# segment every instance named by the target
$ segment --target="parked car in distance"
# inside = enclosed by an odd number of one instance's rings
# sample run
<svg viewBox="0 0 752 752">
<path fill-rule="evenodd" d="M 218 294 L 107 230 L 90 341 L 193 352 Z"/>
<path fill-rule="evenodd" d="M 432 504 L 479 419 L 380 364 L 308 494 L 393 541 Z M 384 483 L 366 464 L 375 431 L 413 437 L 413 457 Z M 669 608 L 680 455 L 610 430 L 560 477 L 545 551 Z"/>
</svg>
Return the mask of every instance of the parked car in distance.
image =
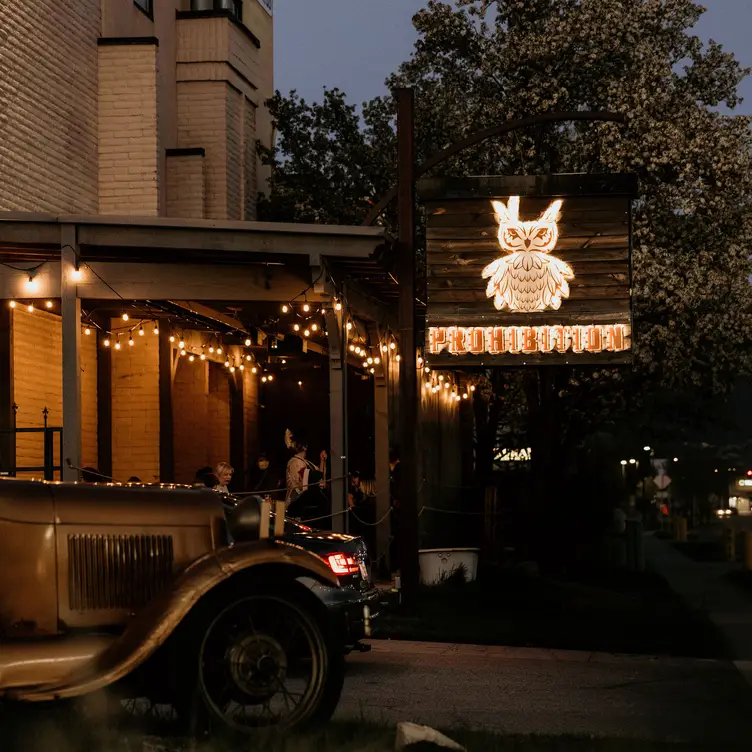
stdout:
<svg viewBox="0 0 752 752">
<path fill-rule="evenodd" d="M 220 727 L 249 734 L 262 727 L 309 728 L 328 721 L 337 706 L 344 678 L 344 654 L 341 631 L 329 611 L 300 578 L 337 590 L 341 584 L 331 565 L 290 538 L 263 538 L 259 504 L 244 504 L 229 520 L 220 495 L 207 489 L 171 486 L 56 483 L 4 479 L 0 481 L 0 701 L 33 703 L 85 697 L 106 688 L 116 689 L 119 698 L 146 698 L 155 704 L 170 705 L 197 730 Z M 229 526 L 243 539 L 230 543 Z"/>
</svg>

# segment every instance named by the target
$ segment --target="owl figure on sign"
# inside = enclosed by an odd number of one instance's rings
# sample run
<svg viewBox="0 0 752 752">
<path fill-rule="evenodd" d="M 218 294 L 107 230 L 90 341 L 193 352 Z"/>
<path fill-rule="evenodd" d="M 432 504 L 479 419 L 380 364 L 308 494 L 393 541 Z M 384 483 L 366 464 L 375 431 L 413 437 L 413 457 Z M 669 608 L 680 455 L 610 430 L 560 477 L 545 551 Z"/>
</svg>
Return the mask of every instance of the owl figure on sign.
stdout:
<svg viewBox="0 0 752 752">
<path fill-rule="evenodd" d="M 570 266 L 551 254 L 558 240 L 558 223 L 562 201 L 557 199 L 534 221 L 520 221 L 519 216 L 520 198 L 515 196 L 509 198 L 507 205 L 499 201 L 491 201 L 499 223 L 498 240 L 502 250 L 509 254 L 494 261 L 483 269 L 481 277 L 489 279 L 486 291 L 487 297 L 493 297 L 496 310 L 507 309 L 512 312 L 533 312 L 559 309 L 563 299 L 568 297 L 570 292 L 568 281 L 574 278 L 574 273 Z"/>
</svg>

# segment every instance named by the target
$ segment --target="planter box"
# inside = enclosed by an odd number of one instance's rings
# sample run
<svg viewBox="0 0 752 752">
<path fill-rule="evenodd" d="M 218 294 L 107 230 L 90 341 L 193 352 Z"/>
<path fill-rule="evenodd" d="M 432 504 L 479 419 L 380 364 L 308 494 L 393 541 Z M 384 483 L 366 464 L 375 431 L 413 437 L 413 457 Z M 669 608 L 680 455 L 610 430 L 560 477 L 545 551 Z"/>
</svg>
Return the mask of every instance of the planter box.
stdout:
<svg viewBox="0 0 752 752">
<path fill-rule="evenodd" d="M 466 581 L 470 582 L 476 580 L 479 554 L 480 548 L 437 548 L 433 549 L 420 549 L 419 554 L 420 578 L 422 584 L 435 586 L 462 566 L 464 569 Z"/>
</svg>

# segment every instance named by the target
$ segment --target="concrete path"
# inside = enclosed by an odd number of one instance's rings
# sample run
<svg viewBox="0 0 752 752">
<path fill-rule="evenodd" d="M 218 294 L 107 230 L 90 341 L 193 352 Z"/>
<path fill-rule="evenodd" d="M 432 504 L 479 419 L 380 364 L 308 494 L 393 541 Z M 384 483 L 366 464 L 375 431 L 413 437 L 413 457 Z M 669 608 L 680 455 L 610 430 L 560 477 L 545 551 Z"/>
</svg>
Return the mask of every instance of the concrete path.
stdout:
<svg viewBox="0 0 752 752">
<path fill-rule="evenodd" d="M 728 573 L 739 567 L 733 564 L 695 561 L 678 552 L 670 543 L 649 534 L 644 537 L 645 558 L 648 568 L 664 577 L 672 588 L 690 608 L 704 611 L 716 626 L 728 645 L 732 657 L 738 661 L 738 667 L 752 682 L 752 598 L 727 580 Z"/>
<path fill-rule="evenodd" d="M 337 716 L 341 718 L 362 718 L 387 722 L 410 721 L 446 728 L 480 728 L 503 733 L 536 734 L 574 734 L 726 744 L 752 739 L 752 689 L 730 663 L 716 661 L 626 656 L 547 650 L 374 640 L 372 652 L 348 657 L 348 676 Z"/>
</svg>

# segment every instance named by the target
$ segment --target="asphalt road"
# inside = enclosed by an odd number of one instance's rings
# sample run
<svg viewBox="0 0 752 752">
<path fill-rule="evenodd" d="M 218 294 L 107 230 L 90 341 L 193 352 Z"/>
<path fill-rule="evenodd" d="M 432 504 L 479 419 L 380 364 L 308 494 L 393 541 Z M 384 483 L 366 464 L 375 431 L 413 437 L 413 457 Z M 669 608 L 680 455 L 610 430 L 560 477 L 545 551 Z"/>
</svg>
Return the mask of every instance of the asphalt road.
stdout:
<svg viewBox="0 0 752 752">
<path fill-rule="evenodd" d="M 686 741 L 720 744 L 752 740 L 752 688 L 730 662 L 626 656 L 517 648 L 486 647 L 374 640 L 372 652 L 349 657 L 348 676 L 337 716 L 393 722 L 411 721 L 443 728 L 459 727 L 517 734 L 575 734 L 655 740 Z"/>
</svg>

